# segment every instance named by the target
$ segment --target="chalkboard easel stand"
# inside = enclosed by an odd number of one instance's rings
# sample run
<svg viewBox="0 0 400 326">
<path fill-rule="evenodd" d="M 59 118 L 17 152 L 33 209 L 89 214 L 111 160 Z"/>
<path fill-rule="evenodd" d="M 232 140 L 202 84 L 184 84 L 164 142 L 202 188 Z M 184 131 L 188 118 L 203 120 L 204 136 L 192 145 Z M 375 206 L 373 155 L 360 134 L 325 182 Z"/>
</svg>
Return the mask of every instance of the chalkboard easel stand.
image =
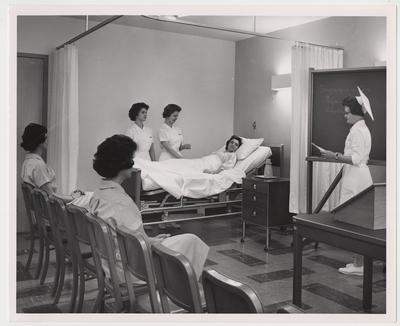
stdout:
<svg viewBox="0 0 400 326">
<path fill-rule="evenodd" d="M 340 181 L 342 177 L 343 173 L 343 166 L 335 178 L 318 204 L 312 212 L 312 194 L 313 188 L 312 190 L 313 170 L 313 162 L 326 162 L 339 163 L 334 159 L 328 159 L 320 157 L 309 156 L 306 157 L 307 165 L 307 181 L 306 204 L 306 208 L 307 214 L 318 214 L 321 210 L 328 199 Z"/>
<path fill-rule="evenodd" d="M 327 158 L 308 156 L 310 157 L 306 157 L 307 165 L 307 183 L 306 202 L 306 206 L 307 214 L 318 214 L 321 210 L 328 199 L 340 181 L 342 177 L 343 173 L 343 166 L 338 174 L 335 178 L 318 204 L 312 212 L 312 190 L 313 168 L 313 162 L 332 162 L 337 163 L 337 161 L 332 159 L 325 159 Z M 303 239 L 303 246 L 312 242 L 312 241 L 308 239 Z M 315 242 L 314 246 L 316 250 L 318 246 L 318 242 Z"/>
</svg>

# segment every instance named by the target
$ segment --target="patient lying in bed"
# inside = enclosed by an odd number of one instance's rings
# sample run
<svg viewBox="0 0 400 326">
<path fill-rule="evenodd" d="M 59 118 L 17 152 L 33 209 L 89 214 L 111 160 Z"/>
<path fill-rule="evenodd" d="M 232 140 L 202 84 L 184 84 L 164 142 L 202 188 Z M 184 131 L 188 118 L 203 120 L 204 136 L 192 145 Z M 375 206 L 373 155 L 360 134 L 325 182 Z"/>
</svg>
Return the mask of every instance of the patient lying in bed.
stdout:
<svg viewBox="0 0 400 326">
<path fill-rule="evenodd" d="M 212 153 L 212 154 L 202 158 L 206 162 L 211 166 L 203 170 L 204 173 L 216 174 L 224 170 L 232 169 L 235 165 L 237 160 L 236 150 L 241 146 L 242 142 L 241 138 L 234 135 L 226 142 L 225 151 L 219 151 Z"/>
</svg>

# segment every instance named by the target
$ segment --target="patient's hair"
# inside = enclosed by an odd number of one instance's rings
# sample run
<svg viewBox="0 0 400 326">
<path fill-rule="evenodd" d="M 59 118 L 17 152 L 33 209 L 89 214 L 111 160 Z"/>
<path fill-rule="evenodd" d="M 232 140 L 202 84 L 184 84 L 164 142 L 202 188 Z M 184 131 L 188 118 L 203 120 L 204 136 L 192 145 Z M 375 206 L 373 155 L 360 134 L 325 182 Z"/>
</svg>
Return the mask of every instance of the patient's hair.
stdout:
<svg viewBox="0 0 400 326">
<path fill-rule="evenodd" d="M 175 104 L 169 104 L 164 108 L 163 115 L 162 113 L 163 118 L 166 118 L 170 116 L 175 112 L 179 112 L 183 109 L 181 107 Z"/>
<path fill-rule="evenodd" d="M 22 141 L 20 145 L 23 149 L 30 152 L 35 150 L 40 144 L 44 143 L 46 139 L 47 129 L 47 128 L 41 125 L 34 123 L 30 123 L 25 127 L 24 132 L 22 136 Z"/>
<path fill-rule="evenodd" d="M 350 111 L 353 115 L 364 116 L 364 112 L 362 111 L 362 107 L 359 103 L 355 97 L 347 97 L 342 101 L 342 105 L 345 106 L 349 107 Z"/>
<path fill-rule="evenodd" d="M 228 148 L 228 146 L 231 140 L 235 139 L 236 140 L 239 142 L 239 148 L 242 144 L 242 140 L 239 136 L 233 135 L 227 140 L 225 148 L 226 151 Z"/>
<path fill-rule="evenodd" d="M 135 121 L 141 109 L 143 108 L 147 110 L 149 109 L 149 105 L 143 102 L 137 102 L 139 103 L 134 103 L 131 107 L 129 111 L 129 116 L 130 120 Z"/>
<path fill-rule="evenodd" d="M 128 169 L 132 167 L 134 163 L 133 159 L 133 155 L 137 148 L 136 144 L 130 137 L 123 135 L 113 135 L 102 142 L 97 148 L 97 152 L 94 154 L 93 165 L 94 170 L 101 176 L 107 178 L 112 178 L 118 175 L 121 170 Z"/>
</svg>

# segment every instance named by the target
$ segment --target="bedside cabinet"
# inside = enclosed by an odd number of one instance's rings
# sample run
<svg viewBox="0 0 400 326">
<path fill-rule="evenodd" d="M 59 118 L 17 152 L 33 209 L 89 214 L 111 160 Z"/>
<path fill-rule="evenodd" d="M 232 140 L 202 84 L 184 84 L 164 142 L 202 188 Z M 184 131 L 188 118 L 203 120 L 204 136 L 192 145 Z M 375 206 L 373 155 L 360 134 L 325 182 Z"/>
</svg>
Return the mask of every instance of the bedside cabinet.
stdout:
<svg viewBox="0 0 400 326">
<path fill-rule="evenodd" d="M 255 224 L 266 229 L 266 244 L 264 250 L 269 250 L 269 229 L 270 227 L 287 225 L 292 223 L 291 215 L 289 212 L 289 179 L 277 177 L 273 178 L 258 178 L 253 176 L 249 177 L 243 178 L 242 220 L 242 237 L 241 242 L 243 242 L 245 237 L 246 223 Z"/>
</svg>

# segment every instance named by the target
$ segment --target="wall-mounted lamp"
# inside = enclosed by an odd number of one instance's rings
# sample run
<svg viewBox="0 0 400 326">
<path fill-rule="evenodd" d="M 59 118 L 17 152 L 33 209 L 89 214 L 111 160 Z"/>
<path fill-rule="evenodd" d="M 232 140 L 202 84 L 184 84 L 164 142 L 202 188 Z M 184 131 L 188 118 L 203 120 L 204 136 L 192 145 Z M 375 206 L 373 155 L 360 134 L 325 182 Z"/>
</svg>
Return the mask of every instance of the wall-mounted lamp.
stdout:
<svg viewBox="0 0 400 326">
<path fill-rule="evenodd" d="M 282 74 L 280 75 L 272 75 L 271 82 L 271 89 L 275 91 L 281 90 L 282 89 L 291 87 L 291 74 Z"/>
<path fill-rule="evenodd" d="M 386 66 L 386 61 L 377 61 L 373 64 L 376 66 Z"/>
</svg>

